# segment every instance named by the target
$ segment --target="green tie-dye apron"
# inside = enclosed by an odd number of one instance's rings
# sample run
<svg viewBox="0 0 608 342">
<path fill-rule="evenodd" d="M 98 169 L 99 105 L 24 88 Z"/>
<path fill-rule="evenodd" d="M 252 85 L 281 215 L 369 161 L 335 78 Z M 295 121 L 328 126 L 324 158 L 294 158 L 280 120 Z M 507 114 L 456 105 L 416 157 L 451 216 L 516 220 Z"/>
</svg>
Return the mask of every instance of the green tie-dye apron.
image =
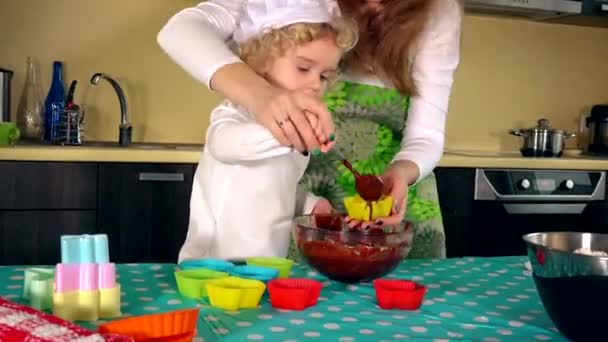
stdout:
<svg viewBox="0 0 608 342">
<path fill-rule="evenodd" d="M 400 148 L 409 105 L 409 98 L 401 95 L 394 89 L 343 81 L 334 86 L 325 96 L 325 101 L 334 118 L 338 142 L 336 146 L 360 173 L 382 174 Z M 434 174 L 430 174 L 409 189 L 406 218 L 414 222 L 414 244 L 407 258 L 445 258 L 445 237 L 437 193 L 436 183 Z M 300 184 L 304 189 L 329 200 L 336 210 L 344 211 L 343 198 L 355 194 L 354 177 L 342 164 L 334 152 L 313 157 Z M 291 242 L 290 257 L 297 257 Z"/>
</svg>

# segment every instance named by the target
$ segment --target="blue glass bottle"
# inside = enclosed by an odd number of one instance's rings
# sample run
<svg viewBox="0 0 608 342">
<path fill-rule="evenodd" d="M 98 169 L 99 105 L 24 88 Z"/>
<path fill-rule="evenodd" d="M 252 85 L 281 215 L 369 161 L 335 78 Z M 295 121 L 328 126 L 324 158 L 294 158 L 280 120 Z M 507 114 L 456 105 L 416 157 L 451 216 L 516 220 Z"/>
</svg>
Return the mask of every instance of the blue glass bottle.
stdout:
<svg viewBox="0 0 608 342">
<path fill-rule="evenodd" d="M 65 87 L 63 79 L 63 67 L 62 62 L 58 61 L 53 61 L 53 76 L 48 94 L 46 98 L 45 105 L 45 122 L 44 139 L 47 141 L 51 141 L 51 130 L 53 122 L 52 109 L 52 104 L 57 102 L 64 103 L 65 99 Z"/>
</svg>

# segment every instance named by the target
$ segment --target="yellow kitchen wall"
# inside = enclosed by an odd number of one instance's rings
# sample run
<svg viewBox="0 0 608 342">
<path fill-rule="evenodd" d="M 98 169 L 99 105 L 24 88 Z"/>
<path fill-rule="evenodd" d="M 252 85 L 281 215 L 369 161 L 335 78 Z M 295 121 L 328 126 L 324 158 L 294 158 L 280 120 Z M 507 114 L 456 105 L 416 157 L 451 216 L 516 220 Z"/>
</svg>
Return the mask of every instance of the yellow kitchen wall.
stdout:
<svg viewBox="0 0 608 342">
<path fill-rule="evenodd" d="M 120 111 L 117 96 L 108 82 L 102 80 L 97 86 L 89 85 L 90 77 L 97 72 L 103 72 L 116 79 L 126 93 L 133 129 L 133 140 L 152 142 L 201 142 L 209 120 L 209 112 L 220 98 L 195 81 L 168 58 L 156 43 L 157 33 L 170 17 L 181 9 L 196 4 L 193 0 L 25 0 L 14 1 L 0 0 L 0 66 L 16 71 L 12 110 L 14 115 L 23 85 L 26 56 L 35 56 L 40 60 L 43 96 L 46 97 L 52 76 L 52 60 L 64 60 L 66 88 L 73 78 L 78 81 L 74 102 L 87 104 L 87 111 L 85 115 L 86 137 L 91 140 L 117 140 Z"/>
<path fill-rule="evenodd" d="M 118 135 L 119 105 L 113 90 L 106 81 L 94 87 L 88 82 L 95 72 L 107 73 L 121 84 L 127 96 L 135 141 L 202 143 L 211 108 L 221 99 L 179 68 L 161 51 L 156 42 L 156 34 L 170 17 L 182 8 L 196 4 L 196 0 L 21 0 L 16 1 L 0 1 L 0 66 L 16 71 L 13 84 L 13 116 L 23 86 L 26 56 L 35 56 L 40 63 L 43 98 L 49 88 L 52 60 L 64 60 L 66 87 L 73 78 L 79 81 L 74 100 L 87 105 L 86 122 L 87 138 L 93 140 L 116 140 Z M 512 128 L 533 126 L 538 118 L 547 117 L 555 127 L 571 130 L 577 129 L 579 116 L 593 104 L 608 101 L 608 29 L 583 28 L 467 15 L 464 20 L 461 64 L 456 76 L 447 129 L 447 149 L 517 149 L 521 140 L 506 133 Z"/>
<path fill-rule="evenodd" d="M 451 149 L 466 149 L 515 150 L 521 146 L 522 139 L 508 134 L 508 129 L 533 127 L 540 118 L 549 119 L 553 127 L 573 131 L 578 130 L 581 114 L 588 113 L 593 104 L 608 103 L 608 29 L 580 27 L 469 15 L 464 19 L 461 60 L 456 76 L 448 118 L 446 148 Z M 575 148 L 578 142 L 573 138 L 566 146 Z"/>
</svg>

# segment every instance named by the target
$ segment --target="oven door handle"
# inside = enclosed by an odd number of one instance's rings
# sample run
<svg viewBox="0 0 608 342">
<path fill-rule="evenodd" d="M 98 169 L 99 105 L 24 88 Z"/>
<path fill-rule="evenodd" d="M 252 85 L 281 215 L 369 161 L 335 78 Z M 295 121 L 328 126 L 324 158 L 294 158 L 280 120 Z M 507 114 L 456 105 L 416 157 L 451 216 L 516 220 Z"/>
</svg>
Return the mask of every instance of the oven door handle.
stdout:
<svg viewBox="0 0 608 342">
<path fill-rule="evenodd" d="M 503 206 L 508 214 L 580 214 L 583 212 L 587 205 L 586 203 L 542 203 L 538 204 L 522 203 L 504 203 Z"/>
</svg>

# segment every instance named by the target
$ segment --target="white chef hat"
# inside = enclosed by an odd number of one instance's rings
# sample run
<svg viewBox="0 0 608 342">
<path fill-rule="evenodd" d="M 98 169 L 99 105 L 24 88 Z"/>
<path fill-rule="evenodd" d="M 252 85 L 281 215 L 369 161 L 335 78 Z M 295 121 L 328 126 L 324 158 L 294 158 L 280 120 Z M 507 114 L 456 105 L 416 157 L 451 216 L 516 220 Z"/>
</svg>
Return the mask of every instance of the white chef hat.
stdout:
<svg viewBox="0 0 608 342">
<path fill-rule="evenodd" d="M 328 0 L 247 0 L 247 4 L 243 14 L 234 32 L 233 37 L 234 41 L 239 45 L 248 40 L 262 33 L 267 29 L 276 29 L 296 23 L 329 23 L 339 10 L 334 1 Z"/>
</svg>

